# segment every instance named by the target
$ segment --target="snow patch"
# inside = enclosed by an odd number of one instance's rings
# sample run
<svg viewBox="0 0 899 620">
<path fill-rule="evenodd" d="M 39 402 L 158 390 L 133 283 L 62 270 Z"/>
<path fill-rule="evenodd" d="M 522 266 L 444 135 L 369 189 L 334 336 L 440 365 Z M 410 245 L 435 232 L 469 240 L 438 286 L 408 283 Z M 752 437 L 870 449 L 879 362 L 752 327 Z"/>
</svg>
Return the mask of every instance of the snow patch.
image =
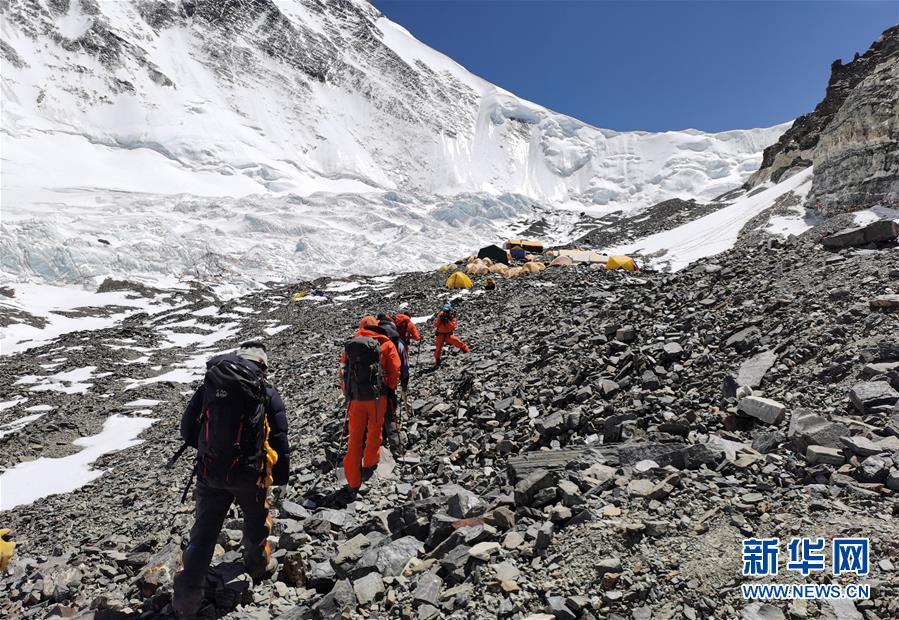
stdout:
<svg viewBox="0 0 899 620">
<path fill-rule="evenodd" d="M 130 383 L 126 386 L 125 390 L 131 390 L 136 388 L 154 383 L 163 382 L 186 383 L 192 382 L 202 376 L 202 373 L 190 368 L 176 368 L 160 375 L 143 379 L 129 379 Z"/>
<path fill-rule="evenodd" d="M 29 375 L 19 378 L 13 385 L 26 384 L 31 386 L 29 390 L 34 392 L 53 391 L 69 394 L 84 394 L 94 385 L 89 380 L 110 375 L 112 373 L 104 373 L 94 374 L 96 366 L 87 366 L 43 377 L 36 375 Z"/>
<path fill-rule="evenodd" d="M 0 474 L 0 487 L 2 491 L 0 498 L 0 510 L 9 510 L 17 506 L 28 504 L 50 495 L 71 492 L 100 477 L 105 472 L 92 469 L 91 464 L 104 454 L 125 449 L 143 443 L 136 437 L 152 425 L 157 419 L 128 417 L 114 414 L 105 421 L 102 432 L 92 436 L 77 439 L 72 443 L 84 449 L 70 456 L 59 458 L 43 458 L 22 463 Z"/>
<path fill-rule="evenodd" d="M 285 330 L 291 327 L 290 325 L 276 325 L 278 326 L 268 327 L 263 330 L 267 335 L 272 336 Z"/>
<path fill-rule="evenodd" d="M 16 406 L 29 400 L 25 397 L 17 397 L 12 400 L 0 402 L 0 411 Z"/>
<path fill-rule="evenodd" d="M 29 415 L 23 416 L 9 423 L 0 426 L 0 439 L 10 435 L 21 430 L 31 423 L 41 418 L 46 413 L 37 413 Z M 5 488 L 0 488 L 0 497 L 5 493 Z M 0 482 L 2 482 L 2 478 L 0 478 Z"/>
</svg>

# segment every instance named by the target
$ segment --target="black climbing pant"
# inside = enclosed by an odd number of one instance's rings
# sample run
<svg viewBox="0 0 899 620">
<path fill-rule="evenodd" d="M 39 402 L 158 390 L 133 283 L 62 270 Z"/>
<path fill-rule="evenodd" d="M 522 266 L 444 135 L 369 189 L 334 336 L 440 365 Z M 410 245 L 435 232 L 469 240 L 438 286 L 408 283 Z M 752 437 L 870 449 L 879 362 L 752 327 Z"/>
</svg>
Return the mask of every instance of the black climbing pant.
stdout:
<svg viewBox="0 0 899 620">
<path fill-rule="evenodd" d="M 217 540 L 230 507 L 236 502 L 241 507 L 244 523 L 242 543 L 245 567 L 254 579 L 260 579 L 269 564 L 270 552 L 267 539 L 271 531 L 271 519 L 267 504 L 266 491 L 257 485 L 251 483 L 234 486 L 213 484 L 200 476 L 196 486 L 196 519 L 190 533 L 190 541 L 182 556 L 182 568 L 176 576 L 174 585 L 173 608 L 183 613 L 194 613 L 202 601 L 205 577 L 212 558 Z"/>
</svg>

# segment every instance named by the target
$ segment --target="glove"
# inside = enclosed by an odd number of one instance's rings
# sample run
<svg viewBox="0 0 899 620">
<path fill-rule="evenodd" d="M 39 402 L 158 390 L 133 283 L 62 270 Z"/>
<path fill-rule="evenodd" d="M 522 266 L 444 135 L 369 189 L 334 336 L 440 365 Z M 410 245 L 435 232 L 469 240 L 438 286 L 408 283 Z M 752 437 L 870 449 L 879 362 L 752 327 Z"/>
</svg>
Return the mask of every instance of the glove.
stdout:
<svg viewBox="0 0 899 620">
<path fill-rule="evenodd" d="M 14 541 L 10 540 L 10 529 L 0 529 L 0 572 L 4 572 L 7 569 L 9 562 L 13 556 L 16 545 Z"/>
</svg>

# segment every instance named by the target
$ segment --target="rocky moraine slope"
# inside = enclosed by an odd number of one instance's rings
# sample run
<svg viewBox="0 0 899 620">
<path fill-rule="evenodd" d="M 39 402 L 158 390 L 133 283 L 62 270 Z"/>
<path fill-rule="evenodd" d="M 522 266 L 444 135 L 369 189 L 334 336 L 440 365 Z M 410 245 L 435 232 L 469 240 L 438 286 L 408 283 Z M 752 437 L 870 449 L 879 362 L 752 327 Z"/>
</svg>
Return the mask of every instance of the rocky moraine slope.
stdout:
<svg viewBox="0 0 899 620">
<path fill-rule="evenodd" d="M 98 432 L 109 414 L 159 419 L 140 436 L 144 443 L 100 458 L 103 477 L 70 494 L 51 496 L 3 514 L 20 541 L 0 606 L 7 618 L 95 613 L 97 617 L 168 617 L 171 576 L 191 520 L 190 505 L 179 502 L 190 459 L 168 471 L 162 466 L 178 445 L 176 424 L 193 380 L 178 372 L 245 338 L 268 333 L 274 376 L 289 408 L 294 448 L 292 484 L 276 493 L 277 526 L 272 541 L 280 566 L 276 579 L 252 589 L 237 561 L 240 521 L 236 513 L 222 532 L 205 613 L 234 618 L 377 617 L 520 617 L 547 612 L 558 618 L 777 618 L 782 612 L 741 600 L 740 539 L 752 535 L 870 535 L 872 598 L 855 606 L 844 602 L 796 604 L 787 611 L 794 618 L 892 618 L 899 614 L 899 519 L 898 314 L 875 307 L 874 299 L 894 300 L 899 287 L 898 248 L 824 250 L 818 239 L 848 221 L 843 216 L 785 241 L 747 227 L 736 249 L 673 275 L 556 268 L 460 296 L 461 334 L 473 347 L 471 355 L 452 355 L 438 372 L 422 373 L 432 353 L 429 341 L 415 354 L 406 461 L 398 464 L 389 455 L 361 499 L 345 509 L 304 509 L 304 497 L 336 488 L 342 417 L 336 403 L 335 370 L 340 344 L 363 313 L 400 307 L 423 318 L 447 297 L 440 272 L 275 288 L 221 305 L 201 291 L 192 304 L 156 316 L 138 316 L 103 332 L 74 333 L 26 354 L 2 358 L 3 400 L 25 397 L 55 408 L 19 431 L 1 439 L 5 464 L 71 452 L 70 439 Z M 90 364 L 96 368 L 84 395 L 28 390 L 46 375 Z M 203 335 L 227 325 L 231 332 L 216 344 L 161 348 L 163 329 Z M 320 295 L 291 302 L 291 292 L 319 288 Z"/>
<path fill-rule="evenodd" d="M 293 451 L 291 484 L 274 491 L 276 576 L 254 587 L 241 569 L 241 517 L 236 511 L 226 520 L 208 579 L 203 618 L 351 618 L 672 619 L 689 618 L 884 620 L 899 617 L 899 248 L 896 243 L 895 98 L 898 30 L 893 28 L 854 62 L 836 68 L 824 103 L 766 151 L 763 167 L 747 187 L 707 204 L 673 198 L 642 213 L 576 221 L 571 237 L 593 246 L 693 227 L 688 243 L 700 245 L 740 231 L 734 247 L 675 272 L 610 272 L 580 266 L 558 267 L 458 293 L 443 288 L 447 273 L 437 271 L 267 284 L 255 293 L 224 300 L 210 284 L 168 292 L 123 281 L 103 283 L 150 308 L 110 327 L 69 333 L 0 360 L 0 526 L 12 529 L 18 545 L 8 571 L 0 576 L 0 617 L 18 618 L 170 619 L 172 578 L 192 520 L 192 504 L 179 501 L 192 462 L 185 456 L 170 470 L 164 466 L 179 445 L 179 417 L 210 356 L 261 336 L 271 352 L 271 377 L 288 405 Z M 335 378 L 341 345 L 364 313 L 403 310 L 421 321 L 426 340 L 412 355 L 413 379 L 404 426 L 407 439 L 402 459 L 385 450 L 377 474 L 349 507 L 319 507 L 308 502 L 338 488 L 343 419 Z M 802 582 L 870 585 L 870 598 L 765 604 L 741 596 L 741 539 L 752 537 L 870 537 L 870 572 L 863 578 L 814 571 Z M 459 335 L 473 347 L 467 356 L 451 351 L 439 371 L 426 372 L 433 352 L 430 316 L 450 296 L 460 314 Z M 89 55 L 117 40 L 98 19 L 78 39 Z M 281 60 L 313 82 L 334 77 L 300 52 Z M 309 3 L 313 17 L 346 10 L 375 21 L 372 9 L 359 3 Z M 52 2 L 23 23 L 43 23 L 93 3 Z M 163 29 L 173 18 L 156 3 L 137 3 L 149 28 Z M 254 45 L 264 52 L 291 23 L 279 22 Z M 214 3 L 186 3 L 197 23 L 214 14 Z M 21 309 L 0 315 L 4 326 L 37 319 Z M 539 234 L 556 214 L 543 210 L 527 234 Z M 777 217 L 802 234 L 772 235 L 771 224 Z M 227 3 L 272 14 L 273 3 Z M 806 201 L 797 183 L 815 175 Z M 138 61 L 145 56 L 122 43 L 124 57 Z M 764 205 L 752 203 L 767 190 L 775 197 Z M 801 578 L 785 571 L 776 580 L 785 584 Z M 71 315 L 92 316 L 96 308 L 75 308 Z M 843 230 L 879 218 L 872 228 Z M 226 20 L 215 27 L 246 28 Z"/>
</svg>

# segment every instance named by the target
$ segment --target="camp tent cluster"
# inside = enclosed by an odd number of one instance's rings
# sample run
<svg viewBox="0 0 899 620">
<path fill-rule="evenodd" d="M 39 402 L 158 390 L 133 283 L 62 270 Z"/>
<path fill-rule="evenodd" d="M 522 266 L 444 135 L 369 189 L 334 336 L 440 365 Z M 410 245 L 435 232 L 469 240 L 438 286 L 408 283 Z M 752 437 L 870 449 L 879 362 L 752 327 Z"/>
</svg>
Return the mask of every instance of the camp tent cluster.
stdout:
<svg viewBox="0 0 899 620">
<path fill-rule="evenodd" d="M 597 269 L 616 270 L 621 269 L 632 272 L 639 270 L 635 260 L 631 256 L 621 255 L 607 255 L 587 250 L 579 250 L 563 249 L 550 251 L 545 254 L 550 258 L 550 265 L 557 266 L 566 266 L 578 264 L 586 264 Z"/>
<path fill-rule="evenodd" d="M 494 276 L 501 276 L 505 278 L 514 278 L 541 271 L 548 266 L 555 267 L 585 264 L 595 269 L 638 271 L 637 265 L 632 257 L 620 255 L 610 256 L 587 250 L 567 249 L 544 251 L 543 245 L 538 242 L 522 240 L 510 240 L 505 244 L 508 249 L 495 245 L 489 245 L 480 249 L 477 255 L 466 258 L 464 268 L 454 271 L 446 280 L 446 287 L 452 289 L 469 288 L 473 286 L 472 276 L 486 276 L 488 288 L 492 288 L 495 284 Z M 454 265 L 441 267 L 441 271 L 453 271 Z"/>
</svg>

